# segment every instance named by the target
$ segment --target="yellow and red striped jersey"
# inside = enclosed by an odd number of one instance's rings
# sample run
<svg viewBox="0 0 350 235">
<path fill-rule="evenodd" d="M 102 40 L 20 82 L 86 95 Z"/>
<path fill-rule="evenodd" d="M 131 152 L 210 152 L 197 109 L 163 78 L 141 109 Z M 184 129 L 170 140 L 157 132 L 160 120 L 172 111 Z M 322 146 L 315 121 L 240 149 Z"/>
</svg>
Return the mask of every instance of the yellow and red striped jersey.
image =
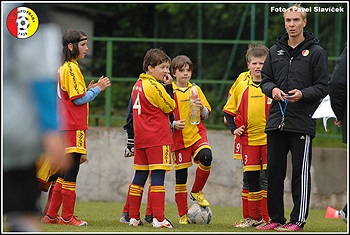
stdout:
<svg viewBox="0 0 350 235">
<path fill-rule="evenodd" d="M 237 127 L 244 125 L 245 129 L 244 133 L 240 139 L 241 144 L 254 146 L 267 144 L 266 138 L 266 134 L 264 131 L 269 110 L 271 102 L 271 99 L 264 94 L 263 94 L 259 84 L 254 83 L 251 79 L 247 79 L 237 84 L 236 88 L 232 92 L 230 97 L 225 105 L 223 109 L 224 112 L 234 117 L 235 123 Z"/>
<path fill-rule="evenodd" d="M 172 143 L 170 125 L 169 114 L 171 114 L 175 108 L 175 102 L 167 92 L 162 84 L 156 80 L 153 76 L 142 73 L 133 87 L 132 94 L 133 123 L 135 148 L 141 148 L 152 147 L 170 144 Z"/>
<path fill-rule="evenodd" d="M 61 125 L 62 130 L 88 130 L 88 124 L 89 104 L 87 103 L 80 105 L 75 105 L 73 100 L 81 97 L 85 95 L 86 91 L 86 84 L 83 76 L 79 67 L 77 60 L 73 60 L 64 63 L 60 68 L 58 76 L 58 103 L 59 111 Z"/>
<path fill-rule="evenodd" d="M 200 124 L 194 125 L 190 124 L 190 89 L 193 85 L 189 82 L 186 88 L 181 88 L 177 86 L 175 82 L 173 82 L 174 96 L 176 103 L 176 107 L 174 111 L 174 120 L 186 120 L 185 124 L 185 128 L 181 130 L 176 130 L 174 127 L 172 138 L 173 136 L 173 141 L 172 152 L 179 149 L 186 148 L 192 145 L 204 136 L 206 136 L 206 128 L 201 119 Z M 211 107 L 204 94 L 200 87 L 196 85 L 198 90 L 199 98 L 201 99 L 202 103 L 208 110 L 210 116 Z"/>
</svg>

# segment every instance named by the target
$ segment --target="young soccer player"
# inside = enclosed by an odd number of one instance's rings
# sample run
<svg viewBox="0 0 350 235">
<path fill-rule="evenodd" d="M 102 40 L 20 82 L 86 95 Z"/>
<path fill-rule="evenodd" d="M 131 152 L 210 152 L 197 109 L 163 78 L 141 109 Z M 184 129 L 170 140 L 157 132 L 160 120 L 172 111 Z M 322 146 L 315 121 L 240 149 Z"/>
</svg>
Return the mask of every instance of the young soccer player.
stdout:
<svg viewBox="0 0 350 235">
<path fill-rule="evenodd" d="M 195 102 L 200 108 L 200 115 L 201 119 L 200 123 L 195 125 L 190 123 L 190 89 L 194 86 L 190 82 L 193 69 L 193 63 L 186 55 L 179 55 L 172 60 L 171 65 L 171 71 L 176 80 L 173 84 L 174 96 L 176 103 L 176 107 L 174 113 L 174 120 L 172 124 L 173 128 L 173 145 L 172 150 L 175 155 L 175 163 L 174 163 L 176 183 L 175 188 L 175 199 L 180 217 L 179 224 L 188 224 L 189 222 L 187 215 L 188 209 L 188 196 L 187 187 L 188 169 L 192 164 L 192 159 L 198 166 L 196 171 L 195 180 L 192 187 L 190 195 L 191 199 L 196 201 L 201 207 L 209 206 L 209 203 L 204 196 L 203 189 L 207 181 L 210 174 L 212 159 L 212 152 L 207 137 L 206 128 L 202 120 L 206 120 L 210 116 L 211 108 L 201 88 L 197 85 L 198 97 Z"/>
<path fill-rule="evenodd" d="M 126 119 L 126 123 L 123 127 L 127 134 L 127 145 L 124 150 L 124 156 L 125 158 L 134 157 L 134 131 L 133 127 L 132 108 L 132 100 L 130 97 L 127 112 Z M 119 220 L 120 223 L 129 224 L 130 219 L 129 214 L 129 198 L 127 194 L 126 200 L 122 211 L 122 212 L 121 216 Z M 147 207 L 146 208 L 145 217 L 144 219 L 146 223 L 152 223 L 153 221 L 153 217 L 150 204 L 150 197 L 148 196 Z M 148 195 L 149 195 L 150 190 L 149 186 Z"/>
<path fill-rule="evenodd" d="M 223 109 L 224 115 L 232 134 L 235 134 L 235 156 L 242 156 L 243 170 L 242 208 L 244 220 L 233 225 L 241 228 L 257 226 L 269 221 L 268 216 L 266 194 L 266 179 L 265 172 L 267 167 L 266 136 L 264 129 L 267 115 L 270 105 L 269 99 L 263 94 L 260 88 L 261 74 L 260 72 L 268 52 L 267 48 L 261 44 L 249 45 L 246 55 L 246 61 L 249 70 L 241 80 L 234 84 L 234 89 L 230 90 L 230 95 Z"/>
<path fill-rule="evenodd" d="M 131 99 L 132 100 L 134 138 L 134 164 L 135 174 L 128 191 L 130 226 L 137 226 L 141 225 L 140 214 L 140 207 L 145 183 L 150 173 L 151 182 L 149 195 L 150 199 L 153 216 L 152 226 L 156 228 L 166 227 L 167 228 L 173 228 L 171 222 L 165 218 L 165 189 L 164 184 L 165 176 L 165 172 L 172 169 L 171 152 L 171 134 L 169 116 L 175 109 L 175 102 L 173 98 L 172 78 L 169 70 L 171 59 L 163 50 L 156 48 L 151 48 L 146 52 L 143 62 L 143 67 L 144 73 L 140 74 L 139 78 L 133 87 Z M 166 83 L 165 87 L 161 82 Z"/>
<path fill-rule="evenodd" d="M 39 157 L 36 162 L 36 174 L 37 180 L 39 184 L 39 188 L 41 192 L 48 192 L 48 195 L 47 199 L 46 204 L 42 212 L 43 215 L 46 215 L 51 199 L 53 191 L 54 186 L 62 170 L 60 165 L 52 160 L 52 157 L 48 156 L 48 154 L 46 153 L 42 153 Z M 80 160 L 80 164 L 85 163 L 83 162 L 88 162 L 87 156 L 86 155 L 82 155 Z"/>
<path fill-rule="evenodd" d="M 62 39 L 63 51 L 63 63 L 58 72 L 58 99 L 59 115 L 61 119 L 61 131 L 63 132 L 65 140 L 65 161 L 69 162 L 69 167 L 62 172 L 54 187 L 50 204 L 46 215 L 43 217 L 42 222 L 46 224 L 59 224 L 77 226 L 82 226 L 87 225 L 86 221 L 80 220 L 74 215 L 74 211 L 76 199 L 76 182 L 82 156 L 87 154 L 86 147 L 86 132 L 88 128 L 88 118 L 89 102 L 95 99 L 95 97 L 111 85 L 109 78 L 102 76 L 96 84 L 92 80 L 87 88 L 77 60 L 83 59 L 88 51 L 87 40 L 87 36 L 84 32 L 73 29 L 70 29 L 64 32 Z M 57 215 L 62 204 L 61 217 Z"/>
<path fill-rule="evenodd" d="M 46 204 L 42 212 L 44 216 L 46 213 L 51 200 L 53 189 L 53 188 L 60 173 L 60 167 L 59 165 L 55 165 L 47 155 L 48 154 L 42 153 L 36 162 L 36 174 L 37 180 L 39 183 L 39 187 L 40 191 L 44 192 L 48 192 L 48 196 Z"/>
</svg>

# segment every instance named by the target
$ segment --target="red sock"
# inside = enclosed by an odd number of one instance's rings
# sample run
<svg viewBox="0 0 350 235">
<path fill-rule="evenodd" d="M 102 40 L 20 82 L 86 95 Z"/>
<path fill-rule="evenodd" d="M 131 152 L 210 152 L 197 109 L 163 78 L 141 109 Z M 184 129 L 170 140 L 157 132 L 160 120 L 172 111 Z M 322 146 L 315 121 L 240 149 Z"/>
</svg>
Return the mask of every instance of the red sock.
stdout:
<svg viewBox="0 0 350 235">
<path fill-rule="evenodd" d="M 144 187 L 133 184 L 132 183 L 129 187 L 128 198 L 129 196 L 129 216 L 130 218 L 134 218 L 138 220 L 140 219 L 140 209 Z"/>
<path fill-rule="evenodd" d="M 253 219 L 259 221 L 262 219 L 261 208 L 261 202 L 262 200 L 261 191 L 257 192 L 249 192 L 248 194 L 249 212 L 249 217 Z"/>
<path fill-rule="evenodd" d="M 62 212 L 61 216 L 64 220 L 68 221 L 73 217 L 74 213 L 76 198 L 76 192 L 77 191 L 64 188 L 62 188 Z"/>
<path fill-rule="evenodd" d="M 151 186 L 150 193 L 151 201 L 153 216 L 155 218 L 160 222 L 162 222 L 165 218 L 165 213 L 164 215 L 165 209 L 165 188 L 162 184 L 162 186 Z"/>
<path fill-rule="evenodd" d="M 175 187 L 175 201 L 177 205 L 178 211 L 178 213 L 180 217 L 186 214 L 187 214 L 188 208 L 188 196 L 186 184 L 176 184 Z"/>
<path fill-rule="evenodd" d="M 267 196 L 267 192 L 266 190 L 262 190 L 262 200 L 261 204 L 262 212 L 262 216 L 264 220 L 266 223 L 269 222 L 270 218 L 268 212 Z"/>
<path fill-rule="evenodd" d="M 53 190 L 49 206 L 48 205 L 47 215 L 52 218 L 54 218 L 58 217 L 58 212 L 61 206 L 62 202 L 62 186 L 63 180 L 62 178 L 58 178 Z"/>
<path fill-rule="evenodd" d="M 195 180 L 193 184 L 193 186 L 191 192 L 197 193 L 203 189 L 207 181 L 210 174 L 211 166 L 205 166 L 200 163 L 199 163 L 196 171 Z"/>
<path fill-rule="evenodd" d="M 249 218 L 249 211 L 248 194 L 248 189 L 246 189 L 242 188 L 242 194 L 241 192 L 242 202 L 242 211 L 243 217 L 244 219 Z"/>
<path fill-rule="evenodd" d="M 43 212 L 44 216 L 47 212 L 49 207 L 53 192 L 53 188 L 54 188 L 55 183 L 54 181 L 49 189 L 47 201 L 44 209 Z"/>
<path fill-rule="evenodd" d="M 128 213 L 129 211 L 129 194 L 127 194 L 126 199 L 126 201 L 123 208 L 122 212 L 124 213 Z M 129 193 L 129 188 L 128 191 Z M 130 189 L 130 186 L 129 187 Z"/>
<path fill-rule="evenodd" d="M 152 206 L 150 194 L 150 190 L 151 186 L 149 184 L 148 191 L 147 203 L 146 208 L 145 215 L 148 216 L 153 214 L 152 211 Z"/>
</svg>

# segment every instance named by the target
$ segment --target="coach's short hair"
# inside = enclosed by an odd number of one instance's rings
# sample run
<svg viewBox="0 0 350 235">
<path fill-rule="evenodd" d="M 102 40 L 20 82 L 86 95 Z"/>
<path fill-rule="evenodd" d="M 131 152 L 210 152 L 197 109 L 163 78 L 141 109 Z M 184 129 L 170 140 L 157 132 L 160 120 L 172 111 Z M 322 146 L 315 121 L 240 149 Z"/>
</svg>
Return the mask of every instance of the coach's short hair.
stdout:
<svg viewBox="0 0 350 235">
<path fill-rule="evenodd" d="M 283 14 L 283 18 L 285 18 L 285 14 L 288 12 L 300 12 L 301 14 L 301 16 L 303 20 L 307 18 L 307 12 L 305 8 L 300 5 L 302 4 L 295 4 L 293 5 L 288 8 L 287 9 Z"/>
</svg>

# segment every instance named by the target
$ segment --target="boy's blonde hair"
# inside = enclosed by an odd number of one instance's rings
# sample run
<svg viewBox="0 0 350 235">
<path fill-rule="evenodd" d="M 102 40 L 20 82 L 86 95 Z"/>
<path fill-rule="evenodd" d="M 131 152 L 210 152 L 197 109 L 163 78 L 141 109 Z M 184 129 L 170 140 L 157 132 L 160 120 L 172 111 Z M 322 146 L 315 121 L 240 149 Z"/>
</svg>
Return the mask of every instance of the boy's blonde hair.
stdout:
<svg viewBox="0 0 350 235">
<path fill-rule="evenodd" d="M 249 44 L 248 47 L 246 54 L 246 61 L 248 64 L 251 60 L 251 57 L 260 57 L 264 56 L 266 57 L 268 53 L 269 49 L 267 47 L 260 43 L 256 44 Z"/>
<path fill-rule="evenodd" d="M 300 12 L 301 14 L 301 16 L 303 20 L 307 18 L 307 13 L 305 8 L 300 5 L 302 4 L 295 4 L 293 5 L 288 8 L 287 9 L 283 14 L 283 18 L 285 18 L 286 11 L 287 12 Z"/>
<path fill-rule="evenodd" d="M 193 68 L 193 64 L 189 57 L 188 57 L 184 55 L 179 55 L 174 58 L 173 59 L 171 63 L 171 71 L 173 75 L 178 68 L 179 70 L 185 66 L 187 63 L 189 66 L 189 68 L 192 72 Z"/>
<path fill-rule="evenodd" d="M 146 53 L 143 60 L 143 69 L 146 73 L 148 71 L 148 67 L 149 65 L 153 67 L 153 68 L 162 63 L 167 62 L 171 63 L 171 59 L 162 49 L 158 48 L 150 48 Z"/>
</svg>

